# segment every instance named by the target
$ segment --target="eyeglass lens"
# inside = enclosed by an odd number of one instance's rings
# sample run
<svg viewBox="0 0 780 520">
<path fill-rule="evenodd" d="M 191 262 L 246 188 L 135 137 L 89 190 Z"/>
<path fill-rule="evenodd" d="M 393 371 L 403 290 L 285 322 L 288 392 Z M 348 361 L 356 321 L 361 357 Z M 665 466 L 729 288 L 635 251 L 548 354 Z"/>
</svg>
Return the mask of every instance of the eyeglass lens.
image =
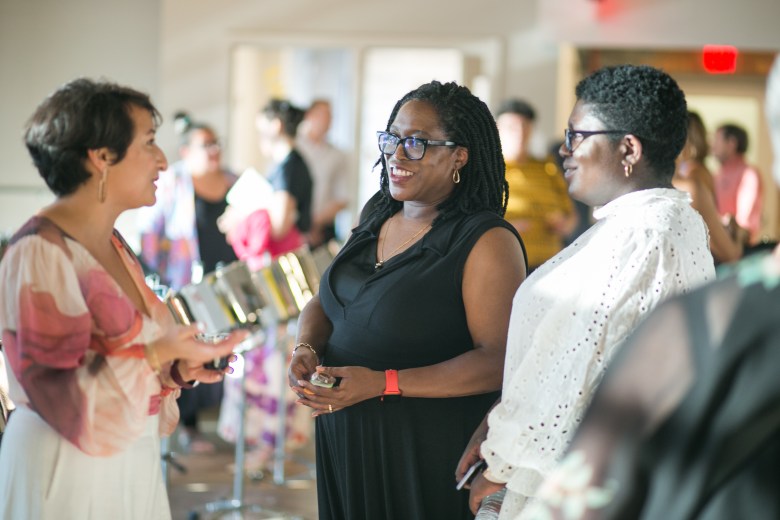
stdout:
<svg viewBox="0 0 780 520">
<path fill-rule="evenodd" d="M 406 157 L 411 160 L 419 160 L 424 156 L 425 150 L 425 141 L 421 139 L 412 136 L 401 139 L 394 135 L 386 133 L 380 133 L 378 137 L 380 152 L 391 155 L 395 153 L 399 144 L 403 141 L 403 147 Z"/>
<path fill-rule="evenodd" d="M 569 152 L 573 151 L 572 142 L 572 137 L 575 133 L 568 129 L 565 129 L 565 147 Z"/>
</svg>

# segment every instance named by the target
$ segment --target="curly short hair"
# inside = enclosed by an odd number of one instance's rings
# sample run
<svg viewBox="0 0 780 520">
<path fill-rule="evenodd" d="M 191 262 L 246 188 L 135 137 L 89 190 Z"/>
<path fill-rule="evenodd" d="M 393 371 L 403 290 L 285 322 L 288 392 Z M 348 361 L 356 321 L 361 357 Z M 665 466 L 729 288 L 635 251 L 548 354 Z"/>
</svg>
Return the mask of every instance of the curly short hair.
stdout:
<svg viewBox="0 0 780 520">
<path fill-rule="evenodd" d="M 59 197 L 73 193 L 91 178 L 85 164 L 88 150 L 108 148 L 114 156 L 114 164 L 123 159 L 134 136 L 135 128 L 131 113 L 133 107 L 149 110 L 157 127 L 161 121 L 161 116 L 150 100 L 148 95 L 127 87 L 108 82 L 80 78 L 63 85 L 45 99 L 38 107 L 26 125 L 24 140 L 35 166 L 51 191 Z"/>
<path fill-rule="evenodd" d="M 465 87 L 452 82 L 444 83 L 433 81 L 412 90 L 397 102 L 389 118 L 386 128 L 388 132 L 401 107 L 409 101 L 416 100 L 428 103 L 438 115 L 440 125 L 447 138 L 470 150 L 468 162 L 460 171 L 461 180 L 450 197 L 438 206 L 439 214 L 434 221 L 434 225 L 456 214 L 472 214 L 486 209 L 501 216 L 505 213 L 508 194 L 508 186 L 505 176 L 505 166 L 496 123 L 487 105 Z M 377 162 L 382 166 L 380 188 L 383 196 L 376 208 L 383 216 L 388 217 L 401 209 L 402 203 L 392 198 L 389 191 L 389 179 L 385 163 L 381 156 Z"/>
<path fill-rule="evenodd" d="M 589 105 L 597 116 L 611 129 L 625 131 L 638 137 L 643 146 L 643 152 L 649 165 L 659 178 L 670 180 L 674 173 L 675 160 L 685 145 L 688 121 L 687 105 L 684 94 L 673 78 L 661 70 L 648 66 L 622 65 L 602 68 L 580 81 L 575 89 L 578 100 Z M 611 136 L 615 142 L 619 136 Z"/>
</svg>

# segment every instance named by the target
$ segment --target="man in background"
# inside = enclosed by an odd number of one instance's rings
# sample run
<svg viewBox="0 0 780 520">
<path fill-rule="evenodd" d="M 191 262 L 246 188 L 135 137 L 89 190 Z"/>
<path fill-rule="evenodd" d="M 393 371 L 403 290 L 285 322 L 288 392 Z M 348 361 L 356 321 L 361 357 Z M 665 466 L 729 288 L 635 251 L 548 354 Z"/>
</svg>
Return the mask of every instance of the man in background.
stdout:
<svg viewBox="0 0 780 520">
<path fill-rule="evenodd" d="M 348 184 L 349 176 L 347 155 L 326 140 L 331 123 L 332 115 L 330 101 L 318 99 L 312 102 L 299 129 L 296 146 L 306 161 L 313 179 L 312 220 L 309 236 L 309 244 L 313 248 L 323 244 L 336 237 L 335 217 L 348 206 Z"/>
<path fill-rule="evenodd" d="M 527 249 L 529 273 L 564 248 L 564 238 L 571 234 L 577 226 L 579 219 L 568 193 L 568 187 L 555 161 L 549 158 L 543 161 L 530 156 L 529 145 L 536 116 L 534 109 L 525 101 L 517 99 L 508 99 L 501 104 L 496 114 L 496 120 L 506 167 L 506 178 L 509 185 L 509 198 L 505 217 L 520 233 Z"/>
<path fill-rule="evenodd" d="M 717 128 L 712 142 L 711 153 L 721 163 L 721 168 L 714 178 L 718 210 L 725 223 L 732 229 L 736 229 L 734 224 L 746 230 L 749 235 L 748 243 L 753 244 L 759 240 L 761 224 L 762 200 L 761 176 L 757 168 L 748 164 L 744 156 L 748 148 L 748 136 L 745 129 L 735 124 L 724 124 Z"/>
</svg>

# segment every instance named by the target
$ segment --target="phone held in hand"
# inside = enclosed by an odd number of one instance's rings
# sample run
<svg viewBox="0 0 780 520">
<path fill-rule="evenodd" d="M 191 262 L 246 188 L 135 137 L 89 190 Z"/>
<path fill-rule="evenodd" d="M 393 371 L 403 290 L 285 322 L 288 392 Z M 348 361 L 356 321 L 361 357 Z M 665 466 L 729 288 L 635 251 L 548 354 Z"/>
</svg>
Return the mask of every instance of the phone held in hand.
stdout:
<svg viewBox="0 0 780 520">
<path fill-rule="evenodd" d="M 480 459 L 469 467 L 463 477 L 456 486 L 456 490 L 462 490 L 466 484 L 468 484 L 476 477 L 477 471 L 484 467 L 486 464 L 484 459 Z"/>
<path fill-rule="evenodd" d="M 320 372 L 316 372 L 310 377 L 310 382 L 314 385 L 327 388 L 332 388 L 336 382 L 336 378 Z"/>
<path fill-rule="evenodd" d="M 215 344 L 219 343 L 229 337 L 229 333 L 203 333 L 196 335 L 196 339 L 204 343 Z M 229 357 L 217 357 L 212 361 L 204 364 L 204 368 L 217 371 L 223 371 L 229 364 Z"/>
</svg>

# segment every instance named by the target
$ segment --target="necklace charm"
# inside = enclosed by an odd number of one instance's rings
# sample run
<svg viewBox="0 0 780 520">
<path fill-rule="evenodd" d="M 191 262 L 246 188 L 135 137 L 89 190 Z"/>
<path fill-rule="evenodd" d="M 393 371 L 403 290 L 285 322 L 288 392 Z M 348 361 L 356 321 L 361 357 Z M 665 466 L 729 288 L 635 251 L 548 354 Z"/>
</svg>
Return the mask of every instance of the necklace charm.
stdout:
<svg viewBox="0 0 780 520">
<path fill-rule="evenodd" d="M 391 257 L 405 246 L 409 244 L 421 234 L 432 226 L 430 224 L 426 224 L 415 233 L 412 236 L 402 243 L 387 255 L 384 254 L 384 248 L 393 218 L 391 217 L 386 227 L 384 240 L 382 240 L 381 249 L 381 259 L 377 258 L 378 261 L 375 264 L 375 272 L 382 268 L 386 260 Z M 379 257 L 378 253 L 377 257 Z"/>
</svg>

